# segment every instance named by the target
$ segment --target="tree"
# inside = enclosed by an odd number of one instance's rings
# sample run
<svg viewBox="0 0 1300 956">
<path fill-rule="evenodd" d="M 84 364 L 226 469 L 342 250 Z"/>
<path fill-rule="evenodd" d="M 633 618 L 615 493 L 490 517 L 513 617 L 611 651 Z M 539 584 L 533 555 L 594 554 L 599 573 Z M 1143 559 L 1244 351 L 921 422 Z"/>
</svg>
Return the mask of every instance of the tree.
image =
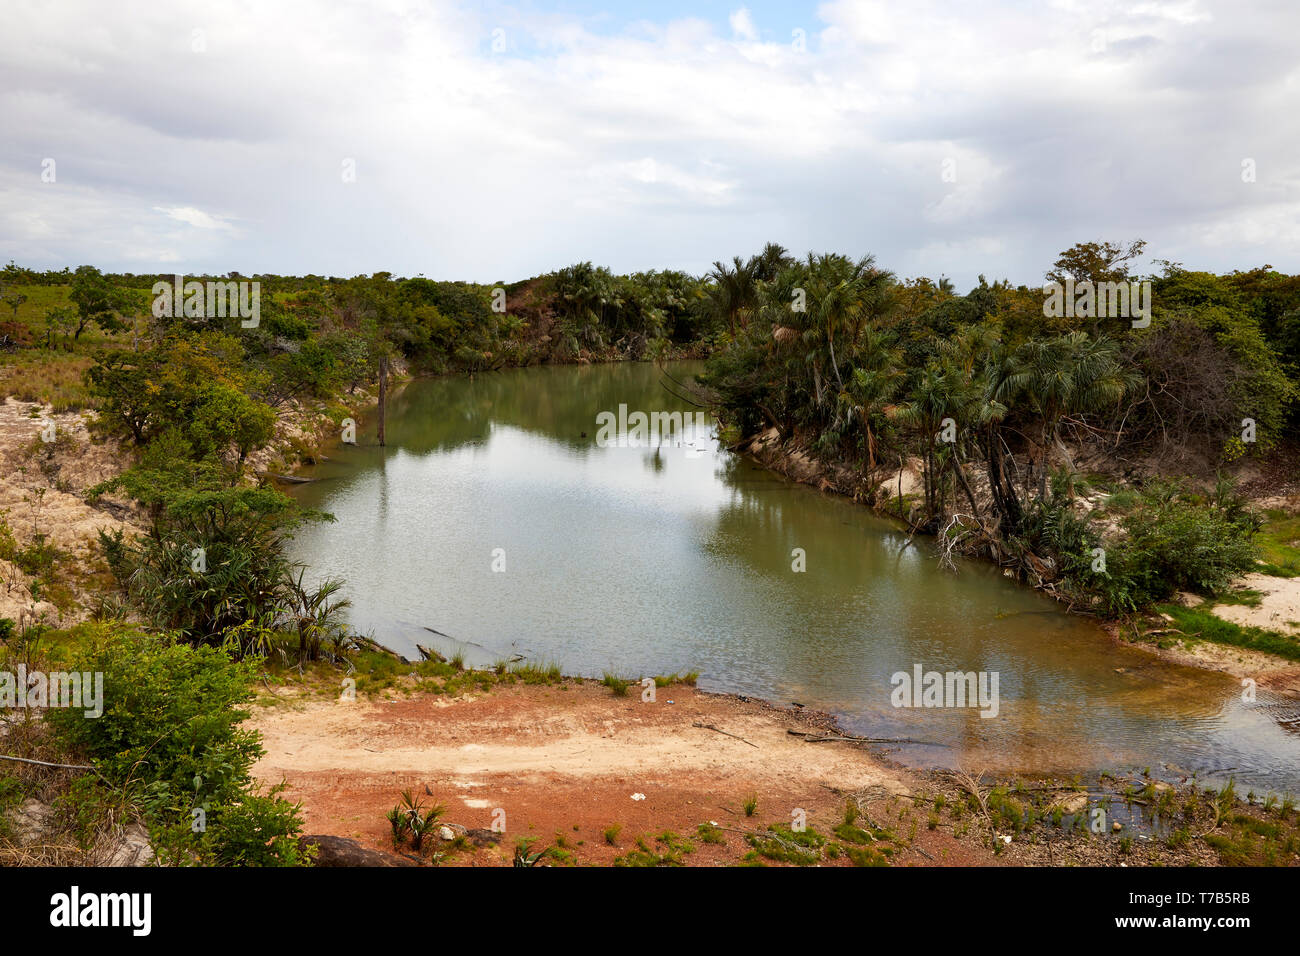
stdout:
<svg viewBox="0 0 1300 956">
<path fill-rule="evenodd" d="M 1039 499 L 1045 498 L 1050 446 L 1054 443 L 1068 460 L 1069 454 L 1059 436 L 1059 424 L 1065 415 L 1100 411 L 1108 407 L 1116 407 L 1136 384 L 1134 374 L 1122 364 L 1118 344 L 1107 338 L 1093 339 L 1083 332 L 1073 332 L 1045 339 L 1032 340 L 1021 345 L 1014 354 L 1012 367 L 999 381 L 994 398 L 1008 407 L 1018 401 L 1028 406 L 1039 420 L 1038 461 Z"/>
<path fill-rule="evenodd" d="M 708 277 L 712 282 L 707 293 L 711 308 L 715 315 L 727 321 L 732 338 L 736 337 L 738 325 L 745 326 L 759 304 L 759 281 L 757 275 L 758 263 L 752 258 L 747 264 L 737 256 L 730 267 L 716 260 Z"/>
<path fill-rule="evenodd" d="M 379 272 L 368 278 L 362 277 L 349 281 L 342 294 L 346 309 L 364 340 L 378 376 L 377 441 L 380 446 L 386 445 L 386 410 L 390 368 L 399 343 L 412 341 L 420 323 L 410 297 L 403 295 L 399 285 L 391 281 L 391 273 Z"/>
<path fill-rule="evenodd" d="M 1128 279 L 1127 264 L 1141 255 L 1146 245 L 1144 240 L 1138 239 L 1130 243 L 1126 248 L 1120 244 L 1091 242 L 1079 243 L 1062 252 L 1046 275 L 1047 279 L 1063 284 L 1068 276 L 1077 282 L 1087 280 L 1097 283 L 1107 281 L 1122 282 Z"/>
<path fill-rule="evenodd" d="M 92 266 L 84 265 L 77 268 L 71 280 L 71 297 L 78 314 L 78 322 L 73 338 L 77 340 L 88 325 L 93 323 L 110 332 L 121 331 L 128 326 L 122 318 L 137 307 L 136 297 L 128 290 L 120 289 L 112 285 L 100 271 Z"/>
<path fill-rule="evenodd" d="M 201 335 L 178 332 L 151 348 L 140 352 L 117 350 L 100 352 L 85 376 L 89 391 L 99 402 L 97 428 L 108 433 L 128 436 L 141 448 L 168 434 L 186 459 L 209 462 L 222 469 L 230 485 L 239 481 L 248 455 L 271 438 L 276 417 L 269 407 L 245 394 L 241 344 L 227 336 L 211 333 Z"/>
</svg>

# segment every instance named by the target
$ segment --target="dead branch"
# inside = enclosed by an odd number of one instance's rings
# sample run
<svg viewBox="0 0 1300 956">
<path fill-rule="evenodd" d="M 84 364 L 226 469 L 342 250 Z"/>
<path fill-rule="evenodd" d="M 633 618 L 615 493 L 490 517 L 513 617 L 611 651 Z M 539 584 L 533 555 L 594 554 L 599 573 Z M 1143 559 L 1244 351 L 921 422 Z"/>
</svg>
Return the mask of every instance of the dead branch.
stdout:
<svg viewBox="0 0 1300 956">
<path fill-rule="evenodd" d="M 744 738 L 721 729 L 710 723 L 697 722 L 693 722 L 693 727 L 712 730 L 721 734 L 740 740 L 757 749 L 762 749 L 758 745 Z"/>
</svg>

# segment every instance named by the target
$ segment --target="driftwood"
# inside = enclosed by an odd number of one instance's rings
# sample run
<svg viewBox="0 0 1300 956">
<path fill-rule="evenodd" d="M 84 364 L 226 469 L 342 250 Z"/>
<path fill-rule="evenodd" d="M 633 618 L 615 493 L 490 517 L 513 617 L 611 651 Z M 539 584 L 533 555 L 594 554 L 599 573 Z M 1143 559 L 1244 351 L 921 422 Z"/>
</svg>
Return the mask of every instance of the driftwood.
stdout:
<svg viewBox="0 0 1300 956">
<path fill-rule="evenodd" d="M 28 758 L 6 755 L 0 755 L 0 760 L 6 760 L 20 762 L 27 764 L 59 769 L 82 770 L 93 772 L 99 779 L 109 786 L 114 786 L 96 767 L 85 765 L 73 765 L 49 762 Z"/>
<path fill-rule="evenodd" d="M 861 743 L 907 743 L 948 748 L 950 745 L 924 740 L 920 740 L 908 738 L 881 738 L 852 735 L 816 734 L 791 729 L 786 732 L 791 735 L 800 737 L 811 743 L 839 741 Z"/>
<path fill-rule="evenodd" d="M 292 475 L 263 471 L 258 473 L 259 477 L 270 478 L 283 483 L 294 484 L 301 484 L 312 483 L 318 480 L 318 479 Z"/>
<path fill-rule="evenodd" d="M 73 765 L 48 762 L 34 759 L 5 755 L 0 755 L 0 760 L 7 760 L 54 768 L 78 770 L 86 770 L 98 772 L 93 766 L 83 765 Z"/>
<path fill-rule="evenodd" d="M 697 722 L 693 722 L 693 727 L 712 730 L 721 734 L 740 740 L 757 749 L 762 749 L 758 745 L 744 738 L 721 729 L 710 723 Z"/>
</svg>

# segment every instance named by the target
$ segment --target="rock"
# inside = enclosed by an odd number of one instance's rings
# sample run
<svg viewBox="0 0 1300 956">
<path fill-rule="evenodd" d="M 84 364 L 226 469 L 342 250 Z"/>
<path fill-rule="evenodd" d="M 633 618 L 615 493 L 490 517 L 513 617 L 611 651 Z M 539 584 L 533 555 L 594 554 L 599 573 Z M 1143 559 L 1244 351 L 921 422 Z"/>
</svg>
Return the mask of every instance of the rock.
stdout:
<svg viewBox="0 0 1300 956">
<path fill-rule="evenodd" d="M 355 840 L 329 835 L 308 835 L 300 838 L 299 845 L 304 848 L 311 846 L 317 847 L 316 866 L 321 867 L 402 867 L 417 866 L 415 862 L 404 857 L 369 849 L 363 846 Z"/>
<path fill-rule="evenodd" d="M 476 846 L 481 847 L 497 845 L 501 842 L 502 834 L 488 829 L 477 828 L 468 830 L 466 835 Z"/>
<path fill-rule="evenodd" d="M 132 823 L 123 829 L 112 844 L 106 850 L 104 865 L 114 867 L 140 867 L 149 865 L 153 860 L 154 854 L 146 828 L 138 823 Z"/>
<path fill-rule="evenodd" d="M 455 841 L 457 835 L 449 826 L 444 825 L 439 827 L 438 832 L 439 838 L 447 842 Z"/>
<path fill-rule="evenodd" d="M 1081 792 L 1074 792 L 1057 797 L 1052 803 L 1052 807 L 1058 807 L 1065 813 L 1073 815 L 1082 811 L 1088 805 L 1088 794 Z"/>
<path fill-rule="evenodd" d="M 40 837 L 53 815 L 52 807 L 33 798 L 28 798 L 17 808 L 9 813 L 9 821 L 18 844 L 30 843 Z"/>
</svg>

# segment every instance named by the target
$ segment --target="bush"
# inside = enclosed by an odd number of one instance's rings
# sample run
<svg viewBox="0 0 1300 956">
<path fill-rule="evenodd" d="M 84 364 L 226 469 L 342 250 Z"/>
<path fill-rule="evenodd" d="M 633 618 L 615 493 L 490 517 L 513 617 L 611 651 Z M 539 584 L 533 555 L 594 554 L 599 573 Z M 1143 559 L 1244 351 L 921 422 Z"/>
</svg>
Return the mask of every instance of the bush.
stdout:
<svg viewBox="0 0 1300 956">
<path fill-rule="evenodd" d="M 142 812 L 162 862 L 222 865 L 300 865 L 309 862 L 296 845 L 301 826 L 298 808 L 275 796 L 254 793 L 250 767 L 264 753 L 257 733 L 241 726 L 251 713 L 243 707 L 252 697 L 253 663 L 234 661 L 218 648 L 193 646 L 111 625 L 90 625 L 89 641 L 73 661 L 73 670 L 103 674 L 103 714 L 88 719 L 81 708 L 50 708 L 45 718 L 65 744 L 90 758 L 101 776 Z"/>
<path fill-rule="evenodd" d="M 147 789 L 177 792 L 194 791 L 194 777 L 202 778 L 201 793 L 221 802 L 237 795 L 250 782 L 249 769 L 263 753 L 255 733 L 239 726 L 251 714 L 241 706 L 252 698 L 253 664 L 233 661 L 222 651 L 211 647 L 193 647 L 162 637 L 103 625 L 74 660 L 72 670 L 104 674 L 103 715 L 87 719 L 79 708 L 50 708 L 45 718 L 63 738 L 95 761 L 96 768 L 111 782 L 128 788 L 144 782 Z"/>
<path fill-rule="evenodd" d="M 1113 614 L 1127 613 L 1168 597 L 1178 590 L 1213 593 L 1226 589 L 1236 577 L 1255 568 L 1259 552 L 1252 539 L 1258 527 L 1257 518 L 1219 490 L 1214 501 L 1206 502 L 1187 495 L 1174 485 L 1157 485 L 1145 493 L 1141 504 L 1121 521 L 1127 537 L 1107 550 L 1107 569 L 1098 587 L 1107 611 Z"/>
</svg>

